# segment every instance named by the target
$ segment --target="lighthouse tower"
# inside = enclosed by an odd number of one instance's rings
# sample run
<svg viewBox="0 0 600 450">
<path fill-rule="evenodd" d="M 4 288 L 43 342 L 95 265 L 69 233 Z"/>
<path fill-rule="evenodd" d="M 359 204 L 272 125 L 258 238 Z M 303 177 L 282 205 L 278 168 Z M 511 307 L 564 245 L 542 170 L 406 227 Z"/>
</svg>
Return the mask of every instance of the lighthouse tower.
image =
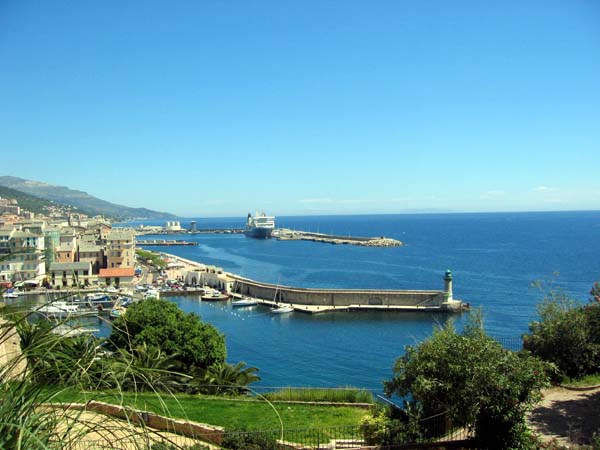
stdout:
<svg viewBox="0 0 600 450">
<path fill-rule="evenodd" d="M 450 270 L 449 269 L 445 272 L 444 281 L 444 291 L 445 303 L 451 302 L 453 301 L 452 282 L 452 274 Z"/>
</svg>

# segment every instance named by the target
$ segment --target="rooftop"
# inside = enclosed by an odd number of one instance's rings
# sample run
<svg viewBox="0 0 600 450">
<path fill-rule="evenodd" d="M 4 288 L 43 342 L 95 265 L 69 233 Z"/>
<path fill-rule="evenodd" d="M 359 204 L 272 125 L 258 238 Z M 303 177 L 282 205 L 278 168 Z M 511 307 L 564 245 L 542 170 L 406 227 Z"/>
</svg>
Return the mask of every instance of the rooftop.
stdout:
<svg viewBox="0 0 600 450">
<path fill-rule="evenodd" d="M 49 271 L 64 271 L 85 270 L 90 270 L 91 266 L 91 262 L 78 262 L 60 263 L 56 262 L 50 264 Z"/>
<path fill-rule="evenodd" d="M 99 276 L 100 278 L 123 277 L 134 277 L 134 268 L 108 268 L 106 269 L 100 269 Z"/>
</svg>

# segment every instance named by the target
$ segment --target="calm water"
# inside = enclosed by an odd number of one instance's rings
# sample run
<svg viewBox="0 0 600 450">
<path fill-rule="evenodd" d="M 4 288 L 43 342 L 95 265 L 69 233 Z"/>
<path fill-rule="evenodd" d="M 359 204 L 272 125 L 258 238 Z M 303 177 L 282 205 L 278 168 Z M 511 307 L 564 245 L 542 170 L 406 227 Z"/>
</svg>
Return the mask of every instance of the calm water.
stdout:
<svg viewBox="0 0 600 450">
<path fill-rule="evenodd" d="M 527 324 L 536 317 L 535 306 L 542 296 L 539 290 L 531 288 L 531 282 L 542 280 L 560 287 L 575 298 L 586 300 L 592 283 L 600 278 L 600 212 L 569 212 L 565 213 L 531 213 L 278 217 L 277 226 L 345 235 L 394 237 L 405 242 L 406 246 L 398 248 L 368 248 L 297 241 L 256 240 L 240 235 L 198 235 L 185 238 L 200 242 L 198 247 L 172 247 L 168 251 L 186 258 L 220 266 L 227 270 L 255 279 L 284 285 L 306 287 L 408 289 L 443 289 L 443 272 L 449 268 L 454 274 L 454 296 L 484 309 L 487 331 L 495 336 L 512 337 L 527 331 Z M 436 325 L 452 319 L 460 327 L 467 316 L 394 313 L 335 313 L 313 316 L 296 313 L 284 316 L 273 316 L 263 307 L 235 311 L 227 304 L 204 303 L 190 298 L 172 298 L 183 310 L 196 312 L 223 332 L 227 337 L 228 358 L 231 362 L 244 361 L 259 368 L 265 386 L 299 385 L 328 386 L 351 385 L 378 389 L 382 380 L 389 378 L 394 361 L 402 352 L 405 345 L 417 342 L 430 334 Z M 199 228 L 243 227 L 245 217 L 233 219 L 196 219 Z M 182 226 L 187 227 L 190 221 L 183 219 Z M 143 222 L 163 225 L 163 222 Z M 153 250 L 164 251 L 164 246 Z"/>
</svg>

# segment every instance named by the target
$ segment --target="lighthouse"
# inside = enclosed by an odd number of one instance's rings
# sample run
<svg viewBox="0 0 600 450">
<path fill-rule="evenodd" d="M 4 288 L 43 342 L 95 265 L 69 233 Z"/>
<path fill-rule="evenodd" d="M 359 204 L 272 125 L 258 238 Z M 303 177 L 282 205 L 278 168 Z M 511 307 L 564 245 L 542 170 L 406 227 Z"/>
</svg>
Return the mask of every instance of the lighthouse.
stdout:
<svg viewBox="0 0 600 450">
<path fill-rule="evenodd" d="M 451 302 L 453 301 L 452 282 L 452 274 L 450 270 L 449 269 L 445 271 L 444 282 L 444 291 L 445 303 Z"/>
</svg>

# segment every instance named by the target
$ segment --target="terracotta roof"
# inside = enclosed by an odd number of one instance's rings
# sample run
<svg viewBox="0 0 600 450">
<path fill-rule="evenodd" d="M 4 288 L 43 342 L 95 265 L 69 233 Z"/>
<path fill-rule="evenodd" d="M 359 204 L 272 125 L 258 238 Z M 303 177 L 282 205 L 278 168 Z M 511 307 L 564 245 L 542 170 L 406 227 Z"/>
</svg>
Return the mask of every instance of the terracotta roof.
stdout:
<svg viewBox="0 0 600 450">
<path fill-rule="evenodd" d="M 118 277 L 134 277 L 134 268 L 108 268 L 106 269 L 100 269 L 99 274 L 99 278 Z"/>
</svg>

